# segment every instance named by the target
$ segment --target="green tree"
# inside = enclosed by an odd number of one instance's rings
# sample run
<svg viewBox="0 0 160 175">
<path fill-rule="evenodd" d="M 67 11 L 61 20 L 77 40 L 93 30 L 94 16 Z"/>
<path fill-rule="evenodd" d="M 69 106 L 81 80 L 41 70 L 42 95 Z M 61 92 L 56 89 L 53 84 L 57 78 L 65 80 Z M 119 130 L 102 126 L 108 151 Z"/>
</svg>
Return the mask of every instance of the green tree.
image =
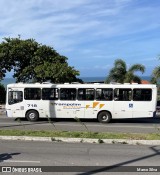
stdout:
<svg viewBox="0 0 160 175">
<path fill-rule="evenodd" d="M 124 61 L 121 59 L 116 59 L 114 63 L 114 67 L 110 70 L 109 74 L 106 79 L 106 83 L 114 82 L 121 83 L 131 83 L 133 81 L 139 83 L 141 83 L 141 80 L 139 76 L 133 74 L 137 71 L 141 71 L 140 72 L 144 73 L 145 70 L 145 66 L 144 66 L 140 64 L 135 64 L 130 67 L 128 68 L 130 69 L 127 69 L 127 65 L 126 65 L 125 61 Z"/>
<path fill-rule="evenodd" d="M 29 82 L 27 81 L 41 82 L 50 80 L 53 83 L 60 83 L 76 81 L 81 81 L 75 77 L 79 75 L 79 71 L 75 70 L 74 67 L 69 66 L 67 62 L 67 58 L 66 57 L 61 55 L 55 51 L 52 47 L 40 44 L 33 39 L 22 40 L 19 36 L 18 38 L 4 38 L 4 40 L 0 45 L 0 71 L 1 79 L 6 76 L 5 75 L 7 71 L 9 71 L 14 70 L 14 74 L 13 77 L 16 78 L 17 83 L 18 82 Z"/>
<path fill-rule="evenodd" d="M 0 83 L 0 104 L 5 104 L 6 98 L 6 91 L 4 85 Z"/>
<path fill-rule="evenodd" d="M 152 75 L 151 82 L 155 84 L 157 84 L 159 82 L 160 78 L 160 66 L 156 66 L 158 67 L 155 67 L 152 73 Z"/>
<path fill-rule="evenodd" d="M 153 70 L 152 73 L 152 77 L 151 75 L 152 79 L 151 77 L 151 82 L 155 84 L 159 84 L 158 83 L 160 80 L 160 66 L 156 66 Z M 158 59 L 160 60 L 160 55 Z"/>
</svg>

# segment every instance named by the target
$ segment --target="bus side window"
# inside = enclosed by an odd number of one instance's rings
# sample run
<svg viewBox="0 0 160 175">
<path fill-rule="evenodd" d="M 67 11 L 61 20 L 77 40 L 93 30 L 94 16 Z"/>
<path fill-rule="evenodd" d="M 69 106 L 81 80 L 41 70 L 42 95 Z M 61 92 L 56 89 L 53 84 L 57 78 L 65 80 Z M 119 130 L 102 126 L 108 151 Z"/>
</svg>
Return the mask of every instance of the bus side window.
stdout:
<svg viewBox="0 0 160 175">
<path fill-rule="evenodd" d="M 105 88 L 101 89 L 96 89 L 96 100 L 98 100 L 111 101 L 113 98 L 113 89 L 109 88 Z"/>
<path fill-rule="evenodd" d="M 152 90 L 150 89 L 134 89 L 133 92 L 133 100 L 136 101 L 151 101 L 152 99 Z"/>
<path fill-rule="evenodd" d="M 78 100 L 85 100 L 85 89 L 78 89 Z"/>
<path fill-rule="evenodd" d="M 89 100 L 94 100 L 95 92 L 95 90 L 94 89 L 84 88 L 80 88 L 82 89 L 78 89 L 78 100 L 86 100 L 91 101 Z"/>
<path fill-rule="evenodd" d="M 131 101 L 132 97 L 132 90 L 128 88 L 116 88 L 114 91 L 114 100 L 117 101 Z"/>
<path fill-rule="evenodd" d="M 58 100 L 58 98 L 59 94 L 58 89 L 54 88 L 43 88 L 42 91 L 42 99 L 45 100 Z"/>
<path fill-rule="evenodd" d="M 40 100 L 41 98 L 41 89 L 39 88 L 25 88 L 24 91 L 24 96 L 25 100 Z"/>
<path fill-rule="evenodd" d="M 74 88 L 61 88 L 60 91 L 60 100 L 76 100 L 76 89 Z"/>
</svg>

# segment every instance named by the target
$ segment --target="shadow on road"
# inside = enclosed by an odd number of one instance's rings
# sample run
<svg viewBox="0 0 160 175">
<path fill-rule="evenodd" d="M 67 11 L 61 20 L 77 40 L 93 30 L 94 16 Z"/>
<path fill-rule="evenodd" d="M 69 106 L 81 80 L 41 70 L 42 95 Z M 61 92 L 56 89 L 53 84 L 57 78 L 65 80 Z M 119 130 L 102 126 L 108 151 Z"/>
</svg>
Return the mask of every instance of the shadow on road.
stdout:
<svg viewBox="0 0 160 175">
<path fill-rule="evenodd" d="M 2 153 L 4 154 L 0 154 L 0 163 L 6 160 L 11 159 L 12 159 L 12 156 L 22 154 L 20 153 L 9 153 L 11 154 L 7 153 Z"/>
<path fill-rule="evenodd" d="M 160 117 L 157 117 L 153 118 L 140 118 L 134 119 L 136 118 L 132 119 L 134 118 L 128 119 L 112 119 L 110 123 L 106 123 L 104 124 L 120 123 L 145 123 L 143 124 L 148 123 L 153 124 L 160 123 Z M 61 118 L 51 118 L 49 119 L 53 122 L 75 122 L 76 124 L 77 120 L 68 118 L 69 119 Z M 38 124 L 40 124 L 44 122 L 44 123 L 48 123 L 49 122 L 47 118 L 41 118 L 36 122 L 30 122 L 28 121 L 24 118 L 22 118 L 21 121 L 26 121 L 33 124 L 33 123 Z M 100 123 L 96 120 L 98 119 L 80 119 L 80 121 L 85 122 Z"/>
<path fill-rule="evenodd" d="M 110 122 L 114 123 L 140 123 L 147 124 L 147 123 L 151 124 L 155 124 L 158 123 L 156 124 L 160 123 L 160 117 L 156 117 L 154 118 L 140 118 L 134 119 L 136 118 L 132 119 L 134 118 L 130 119 L 115 119 Z"/>
<path fill-rule="evenodd" d="M 19 126 L 23 126 L 23 127 L 27 126 L 31 126 L 47 124 L 54 124 L 63 122 L 68 123 L 76 123 L 78 122 L 74 119 L 51 118 L 49 119 L 45 118 L 41 118 L 37 121 L 35 122 L 31 122 L 27 120 L 24 118 L 18 118 L 14 119 L 15 123 L 11 124 L 5 125 L 0 126 L 0 130 L 2 128 L 16 127 Z M 160 118 L 158 117 L 154 118 L 146 118 L 130 119 L 114 119 L 109 123 L 104 123 L 103 125 L 121 124 L 133 124 L 131 123 L 138 124 L 160 124 Z M 95 119 L 80 119 L 80 121 L 86 124 L 89 123 L 102 125 Z"/>
<path fill-rule="evenodd" d="M 102 172 L 118 172 L 118 169 L 124 168 L 121 166 L 124 166 L 128 164 L 133 163 L 146 159 L 156 156 L 159 156 L 160 154 L 160 150 L 158 150 L 157 151 L 156 146 L 151 147 L 150 148 L 153 152 L 153 154 L 147 155 L 142 157 L 127 161 L 112 165 L 113 166 L 106 166 L 105 168 L 105 166 L 101 168 L 101 166 L 99 169 L 99 166 L 96 170 L 96 166 L 93 166 L 91 171 L 86 172 L 77 174 L 78 175 L 90 175 Z M 121 172 L 120 170 L 119 172 Z"/>
<path fill-rule="evenodd" d="M 0 126 L 0 130 L 2 128 L 6 128 L 19 126 L 23 126 L 23 127 L 27 126 L 38 125 L 48 123 L 48 121 L 46 120 L 41 120 L 37 122 L 30 122 L 25 119 L 15 119 L 14 122 L 15 120 L 15 124 L 11 124 Z"/>
</svg>

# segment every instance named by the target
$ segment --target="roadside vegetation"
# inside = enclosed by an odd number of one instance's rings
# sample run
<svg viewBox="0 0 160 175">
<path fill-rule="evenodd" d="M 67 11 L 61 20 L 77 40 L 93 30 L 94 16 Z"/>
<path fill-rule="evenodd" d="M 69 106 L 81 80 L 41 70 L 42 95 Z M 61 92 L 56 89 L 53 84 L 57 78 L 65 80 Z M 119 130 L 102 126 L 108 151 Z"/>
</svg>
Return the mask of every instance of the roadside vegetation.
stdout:
<svg viewBox="0 0 160 175">
<path fill-rule="evenodd" d="M 103 139 L 122 139 L 139 140 L 160 140 L 160 133 L 158 132 L 153 133 L 149 134 L 135 133 L 119 133 L 101 132 L 87 132 L 69 131 L 48 131 L 44 130 L 38 131 L 40 130 L 35 131 L 31 130 L 0 130 L 0 135 L 3 136 L 27 136 L 44 137 L 57 137 L 74 138 L 86 138 Z"/>
</svg>

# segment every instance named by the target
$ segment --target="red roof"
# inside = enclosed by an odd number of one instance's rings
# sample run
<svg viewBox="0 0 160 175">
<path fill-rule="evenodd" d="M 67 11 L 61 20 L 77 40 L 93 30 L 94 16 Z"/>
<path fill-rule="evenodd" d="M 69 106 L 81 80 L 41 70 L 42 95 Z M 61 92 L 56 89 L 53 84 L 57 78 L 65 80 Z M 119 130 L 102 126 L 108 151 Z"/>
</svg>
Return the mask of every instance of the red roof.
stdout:
<svg viewBox="0 0 160 175">
<path fill-rule="evenodd" d="M 141 80 L 141 84 L 151 84 L 149 81 L 145 80 Z"/>
</svg>

